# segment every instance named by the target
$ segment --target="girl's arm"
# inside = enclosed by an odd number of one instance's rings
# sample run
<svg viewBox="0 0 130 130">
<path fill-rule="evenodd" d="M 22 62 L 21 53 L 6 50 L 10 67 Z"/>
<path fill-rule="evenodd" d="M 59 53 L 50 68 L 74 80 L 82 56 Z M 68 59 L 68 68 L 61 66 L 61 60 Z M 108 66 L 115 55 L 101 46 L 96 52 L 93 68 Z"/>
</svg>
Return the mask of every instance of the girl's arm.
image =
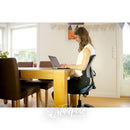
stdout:
<svg viewBox="0 0 130 130">
<path fill-rule="evenodd" d="M 83 52 L 83 59 L 81 64 L 79 65 L 70 65 L 64 64 L 60 65 L 71 69 L 78 70 L 85 70 L 87 65 L 89 61 L 90 55 L 90 50 L 87 48 L 85 48 Z"/>
</svg>

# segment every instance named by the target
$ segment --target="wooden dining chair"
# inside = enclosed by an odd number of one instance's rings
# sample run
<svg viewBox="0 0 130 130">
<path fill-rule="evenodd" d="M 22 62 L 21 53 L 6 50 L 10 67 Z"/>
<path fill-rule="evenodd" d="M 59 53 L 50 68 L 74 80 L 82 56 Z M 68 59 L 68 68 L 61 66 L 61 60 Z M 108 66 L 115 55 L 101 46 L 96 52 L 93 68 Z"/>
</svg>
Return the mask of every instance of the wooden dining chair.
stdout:
<svg viewBox="0 0 130 130">
<path fill-rule="evenodd" d="M 48 107 L 48 91 L 52 86 L 53 88 L 53 80 L 41 80 L 42 84 L 41 82 L 40 89 L 44 89 L 45 91 L 45 107 Z M 40 63 L 39 67 L 52 67 L 52 65 L 50 61 L 40 61 Z M 42 99 L 41 96 L 40 94 L 40 99 Z M 40 93 L 41 95 L 41 90 Z"/>
<path fill-rule="evenodd" d="M 32 61 L 30 62 L 18 62 L 18 67 L 33 67 L 33 62 Z M 25 82 L 27 80 L 33 80 L 31 79 L 24 79 L 20 78 L 21 82 Z"/>
<path fill-rule="evenodd" d="M 33 67 L 33 62 L 31 61 L 29 62 L 18 62 L 18 67 Z M 21 82 L 23 83 L 27 81 L 28 80 L 28 81 L 32 81 L 32 79 L 20 79 Z M 26 100 L 24 98 L 24 104 L 26 104 Z M 31 96 L 33 97 L 33 93 Z"/>
<path fill-rule="evenodd" d="M 18 67 L 33 67 L 33 62 L 18 62 Z M 32 80 L 30 79 L 20 79 L 21 82 L 25 82 L 27 80 Z M 4 100 L 4 104 L 7 104 L 9 102 L 6 100 Z M 33 96 L 33 95 L 32 94 L 32 96 Z"/>
<path fill-rule="evenodd" d="M 33 67 L 33 62 L 18 62 L 18 67 Z"/>
<path fill-rule="evenodd" d="M 49 80 L 39 79 L 38 80 L 26 81 L 29 82 L 40 85 L 40 89 L 44 89 L 45 91 L 45 107 L 48 107 L 48 91 L 52 86 L 53 88 L 53 80 Z M 40 61 L 39 67 L 52 67 L 52 65 L 50 61 Z M 40 100 L 42 100 L 41 91 L 40 92 Z"/>
<path fill-rule="evenodd" d="M 37 103 L 37 107 L 41 106 L 40 105 L 39 99 L 40 85 L 36 84 L 34 84 L 23 82 L 20 81 L 20 77 L 18 76 L 20 76 L 18 68 L 18 65 L 15 58 L 0 58 L 0 97 L 1 99 L 12 100 L 12 107 L 14 107 L 15 106 L 14 104 L 16 100 L 16 106 L 16 107 L 20 107 L 20 99 L 24 98 L 26 99 L 26 103 L 25 106 L 28 106 L 28 96 L 34 93 L 38 94 L 37 95 L 36 97 Z"/>
</svg>

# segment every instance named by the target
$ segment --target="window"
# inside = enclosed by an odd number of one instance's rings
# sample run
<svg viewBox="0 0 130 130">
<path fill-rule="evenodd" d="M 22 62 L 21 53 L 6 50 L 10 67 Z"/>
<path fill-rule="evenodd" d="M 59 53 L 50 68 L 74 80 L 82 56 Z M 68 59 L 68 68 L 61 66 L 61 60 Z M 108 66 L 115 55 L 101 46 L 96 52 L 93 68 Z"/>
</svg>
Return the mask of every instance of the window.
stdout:
<svg viewBox="0 0 130 130">
<path fill-rule="evenodd" d="M 2 51 L 2 29 L 0 27 L 0 51 Z"/>
<path fill-rule="evenodd" d="M 123 33 L 123 70 L 124 68 L 123 75 L 123 79 L 126 80 L 130 80 L 130 26 L 126 23 L 124 24 Z"/>
<path fill-rule="evenodd" d="M 12 50 L 11 48 L 12 52 L 12 56 L 16 58 L 18 62 L 19 61 L 25 61 L 25 62 L 29 61 L 33 61 L 35 64 L 37 61 L 37 27 L 35 26 L 31 27 L 21 28 L 16 29 L 12 29 L 12 45 L 11 43 L 12 47 L 11 45 Z"/>
</svg>

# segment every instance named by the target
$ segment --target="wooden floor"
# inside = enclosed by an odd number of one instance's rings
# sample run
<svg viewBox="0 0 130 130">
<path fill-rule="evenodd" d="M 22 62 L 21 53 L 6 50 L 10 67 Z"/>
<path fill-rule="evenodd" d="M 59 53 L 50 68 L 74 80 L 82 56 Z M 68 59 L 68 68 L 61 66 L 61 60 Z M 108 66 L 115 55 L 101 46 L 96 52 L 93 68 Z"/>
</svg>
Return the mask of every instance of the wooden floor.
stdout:
<svg viewBox="0 0 130 130">
<path fill-rule="evenodd" d="M 88 97 L 86 98 L 82 97 L 82 103 L 93 105 L 95 107 L 130 107 L 130 97 L 126 97 L 114 98 L 96 97 Z M 33 97 L 31 96 L 29 96 L 29 107 L 36 107 L 36 96 L 34 93 Z M 12 106 L 11 104 L 11 100 L 10 102 L 9 100 L 7 104 L 4 104 L 2 99 L 0 99 L 0 107 L 10 107 Z M 45 95 L 44 97 L 45 93 L 43 89 L 42 92 L 42 101 L 40 103 L 40 107 L 45 107 L 45 99 L 44 101 L 45 97 L 44 99 Z M 53 107 L 53 101 L 51 95 L 51 91 L 49 91 L 49 102 L 48 107 Z M 23 98 L 20 102 L 20 106 L 23 107 L 24 107 Z"/>
<path fill-rule="evenodd" d="M 83 102 L 86 103 L 90 104 L 96 107 L 130 107 L 130 97 L 125 97 L 115 98 L 111 98 L 97 97 L 88 97 L 85 99 L 84 97 Z"/>
</svg>

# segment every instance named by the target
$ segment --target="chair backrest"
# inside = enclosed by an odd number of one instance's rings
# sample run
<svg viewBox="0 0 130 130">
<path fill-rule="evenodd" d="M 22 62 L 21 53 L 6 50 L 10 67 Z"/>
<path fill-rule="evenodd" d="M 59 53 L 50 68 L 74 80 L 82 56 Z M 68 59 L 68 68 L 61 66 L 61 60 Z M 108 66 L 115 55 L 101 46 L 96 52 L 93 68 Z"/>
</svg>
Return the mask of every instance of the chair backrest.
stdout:
<svg viewBox="0 0 130 130">
<path fill-rule="evenodd" d="M 86 72 L 86 76 L 91 79 L 90 86 L 93 88 L 91 89 L 96 89 L 94 81 L 94 72 L 96 74 L 94 70 L 93 72 L 92 66 L 92 62 L 94 59 L 96 55 L 91 55 L 93 56 L 90 56 L 89 62 L 85 71 Z"/>
<path fill-rule="evenodd" d="M 91 72 L 92 73 L 91 71 L 92 67 L 92 62 L 94 59 L 96 55 L 94 55 L 90 56 L 90 57 L 87 67 L 85 71 L 86 71 L 86 76 L 89 78 L 93 77 L 92 76 Z"/>
<path fill-rule="evenodd" d="M 39 67 L 52 67 L 52 65 L 50 61 L 40 61 Z"/>
<path fill-rule="evenodd" d="M 20 84 L 19 75 L 18 66 L 15 58 L 0 58 L 0 98 L 5 99 L 11 100 L 15 100 L 19 98 L 21 91 Z"/>
<path fill-rule="evenodd" d="M 33 67 L 33 62 L 18 62 L 18 67 Z"/>
</svg>

